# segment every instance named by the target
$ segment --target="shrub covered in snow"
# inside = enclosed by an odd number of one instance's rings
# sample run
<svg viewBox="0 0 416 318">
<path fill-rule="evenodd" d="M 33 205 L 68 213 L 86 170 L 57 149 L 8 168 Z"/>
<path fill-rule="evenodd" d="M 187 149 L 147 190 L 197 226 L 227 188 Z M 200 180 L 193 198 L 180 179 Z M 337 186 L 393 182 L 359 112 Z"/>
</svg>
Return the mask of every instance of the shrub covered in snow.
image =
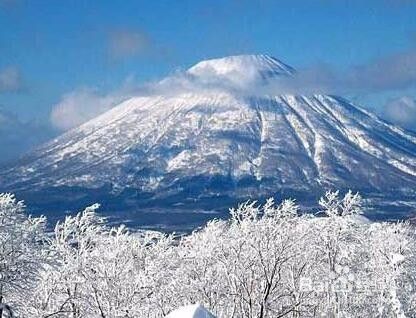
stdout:
<svg viewBox="0 0 416 318">
<path fill-rule="evenodd" d="M 94 205 L 56 225 L 53 235 L 45 236 L 43 219 L 28 218 L 24 214 L 24 206 L 10 195 L 0 195 L 0 307 L 12 311 L 16 317 L 139 317 L 175 317 L 175 308 L 200 302 L 201 306 L 186 307 L 180 311 L 183 316 L 187 309 L 191 318 L 199 312 L 212 317 L 320 317 L 414 317 L 416 313 L 416 302 L 414 286 L 416 263 L 415 228 L 406 222 L 388 223 L 363 222 L 360 196 L 350 192 L 342 197 L 336 192 L 329 192 L 319 201 L 321 208 L 318 214 L 303 214 L 292 199 L 277 204 L 270 198 L 263 206 L 250 201 L 230 210 L 230 220 L 213 220 L 203 228 L 181 238 L 154 232 L 130 233 L 125 227 L 109 228 L 96 212 L 98 206 Z"/>
</svg>

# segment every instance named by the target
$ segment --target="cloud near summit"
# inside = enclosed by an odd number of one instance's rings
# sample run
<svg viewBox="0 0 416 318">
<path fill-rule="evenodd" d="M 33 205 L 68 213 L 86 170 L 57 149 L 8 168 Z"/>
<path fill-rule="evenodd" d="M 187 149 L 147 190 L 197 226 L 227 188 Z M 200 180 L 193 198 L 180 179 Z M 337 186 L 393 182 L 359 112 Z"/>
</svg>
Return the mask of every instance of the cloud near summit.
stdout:
<svg viewBox="0 0 416 318">
<path fill-rule="evenodd" d="M 326 64 L 317 64 L 298 70 L 291 76 L 274 76 L 265 81 L 258 81 L 249 76 L 237 76 L 238 74 L 231 76 L 220 76 L 208 72 L 195 75 L 187 71 L 177 71 L 157 82 L 139 85 L 130 83 L 128 90 L 124 84 L 120 89 L 107 93 L 101 93 L 96 90 L 87 88 L 78 89 L 63 95 L 60 101 L 54 106 L 50 116 L 50 120 L 54 126 L 62 130 L 66 130 L 79 125 L 88 120 L 110 109 L 128 97 L 135 95 L 172 95 L 191 92 L 225 91 L 241 95 L 264 95 L 295 94 L 300 95 L 323 94 L 349 95 L 360 94 L 376 94 L 385 92 L 416 88 L 416 47 L 411 47 L 405 50 L 376 58 L 364 64 L 351 66 L 342 72 Z M 410 111 L 413 115 L 413 104 L 408 102 L 411 98 L 404 101 L 390 100 L 385 106 L 381 105 L 376 109 L 379 114 L 395 123 L 402 125 L 408 128 L 414 126 L 413 121 L 410 123 L 391 115 L 392 109 L 397 110 L 398 114 Z M 141 35 L 119 34 L 113 44 L 114 53 L 123 56 L 127 56 L 141 50 Z M 244 69 L 245 74 L 254 74 Z"/>
<path fill-rule="evenodd" d="M 205 90 L 209 89 L 230 90 L 235 92 L 255 94 L 299 94 L 303 95 L 318 94 L 373 94 L 395 90 L 403 90 L 416 88 L 416 46 L 412 46 L 407 49 L 375 58 L 365 63 L 350 66 L 344 70 L 339 70 L 327 63 L 315 64 L 298 70 L 291 76 L 278 76 L 270 78 L 265 82 L 251 80 L 245 74 L 250 74 L 249 68 L 242 70 L 240 76 L 214 76 L 208 72 L 202 76 L 193 76 L 185 72 L 178 72 L 153 86 L 153 91 L 159 90 L 163 92 L 186 90 Z"/>
<path fill-rule="evenodd" d="M 52 126 L 62 131 L 65 131 L 80 125 L 87 121 L 96 117 L 112 108 L 126 99 L 139 93 L 138 87 L 135 83 L 133 77 L 128 77 L 118 88 L 108 92 L 104 92 L 96 88 L 84 87 L 76 89 L 61 96 L 60 100 L 52 107 L 49 118 L 50 122 Z"/>
<path fill-rule="evenodd" d="M 416 88 L 416 47 L 413 46 L 405 50 L 376 58 L 365 63 L 351 66 L 343 71 L 338 70 L 326 64 L 317 64 L 300 70 L 292 77 L 280 79 L 270 82 L 264 93 L 271 93 L 276 92 L 287 93 L 306 94 L 316 93 L 339 94 L 371 94 L 391 91 L 394 90 L 403 90 Z"/>
<path fill-rule="evenodd" d="M 123 95 L 117 92 L 106 94 L 99 93 L 97 90 L 86 88 L 82 88 L 63 95 L 60 100 L 53 108 L 50 115 L 50 121 L 54 127 L 64 131 L 80 125 L 85 122 L 105 112 L 123 100 Z"/>
</svg>

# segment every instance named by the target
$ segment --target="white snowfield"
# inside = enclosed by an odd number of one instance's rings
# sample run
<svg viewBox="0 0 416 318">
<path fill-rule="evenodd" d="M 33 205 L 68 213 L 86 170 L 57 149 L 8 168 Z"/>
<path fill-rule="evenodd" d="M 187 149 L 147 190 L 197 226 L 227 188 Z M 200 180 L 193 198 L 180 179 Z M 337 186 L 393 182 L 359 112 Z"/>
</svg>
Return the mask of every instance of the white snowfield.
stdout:
<svg viewBox="0 0 416 318">
<path fill-rule="evenodd" d="M 235 185 L 244 184 L 247 190 L 239 192 L 244 195 L 253 193 L 257 196 L 284 189 L 306 192 L 324 188 L 349 188 L 366 193 L 392 193 L 416 196 L 416 135 L 393 126 L 342 98 L 328 95 L 300 95 L 282 94 L 280 90 L 273 94 L 256 94 L 252 88 L 260 88 L 276 78 L 293 76 L 295 70 L 274 58 L 264 55 L 230 56 L 201 62 L 191 68 L 181 78 L 171 77 L 161 81 L 161 85 L 171 83 L 173 87 L 151 95 L 131 98 L 98 117 L 48 143 L 14 166 L 0 173 L 0 184 L 8 190 L 63 186 L 94 188 L 110 185 L 111 193 L 120 193 L 125 188 L 156 193 L 179 191 L 188 180 L 198 177 L 222 176 Z M 204 190 L 196 196 L 209 195 L 213 190 Z"/>
<path fill-rule="evenodd" d="M 217 318 L 209 312 L 202 306 L 198 304 L 195 304 L 193 305 L 184 306 L 178 309 L 173 311 L 165 317 L 168 318 Z"/>
</svg>

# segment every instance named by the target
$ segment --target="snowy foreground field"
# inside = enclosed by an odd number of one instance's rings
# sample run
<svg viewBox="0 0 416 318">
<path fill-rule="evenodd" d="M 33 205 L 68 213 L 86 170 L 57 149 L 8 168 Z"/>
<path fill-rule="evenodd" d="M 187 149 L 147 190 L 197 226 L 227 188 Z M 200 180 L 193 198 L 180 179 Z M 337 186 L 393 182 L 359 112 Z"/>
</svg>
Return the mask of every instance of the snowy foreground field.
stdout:
<svg viewBox="0 0 416 318">
<path fill-rule="evenodd" d="M 277 205 L 271 199 L 261 206 L 254 202 L 247 202 L 230 211 L 230 219 L 226 221 L 213 220 L 204 227 L 186 236 L 179 237 L 155 232 L 129 232 L 125 227 L 109 228 L 96 212 L 98 205 L 91 206 L 74 216 L 70 216 L 56 225 L 54 233 L 45 233 L 45 218 L 26 217 L 24 205 L 9 194 L 0 194 L 0 317 L 106 317 L 168 318 L 259 317 L 416 317 L 415 289 L 416 263 L 415 228 L 407 223 L 371 223 L 361 216 L 361 197 L 350 192 L 341 197 L 337 192 L 328 192 L 320 201 L 321 210 L 316 214 L 303 214 L 292 200 L 287 200 Z"/>
</svg>

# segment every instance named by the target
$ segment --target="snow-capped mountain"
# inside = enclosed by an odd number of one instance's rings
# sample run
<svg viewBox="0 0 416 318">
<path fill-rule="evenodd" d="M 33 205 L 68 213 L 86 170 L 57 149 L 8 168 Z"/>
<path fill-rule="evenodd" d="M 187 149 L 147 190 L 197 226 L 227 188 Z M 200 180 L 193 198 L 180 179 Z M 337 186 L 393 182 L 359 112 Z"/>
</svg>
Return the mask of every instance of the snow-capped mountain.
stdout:
<svg viewBox="0 0 416 318">
<path fill-rule="evenodd" d="M 15 164 L 0 172 L 0 188 L 4 190 L 16 192 L 32 204 L 45 202 L 56 203 L 57 209 L 66 206 L 65 201 L 76 205 L 96 201 L 118 208 L 170 207 L 207 210 L 221 208 L 250 197 L 256 198 L 280 194 L 293 195 L 301 202 L 320 194 L 326 189 L 351 189 L 359 191 L 368 197 L 398 198 L 407 202 L 416 197 L 416 135 L 391 125 L 340 97 L 323 95 L 299 96 L 284 94 L 256 93 L 262 86 L 280 78 L 292 76 L 296 71 L 287 65 L 267 55 L 249 55 L 222 58 L 200 62 L 179 76 L 175 75 L 162 80 L 159 85 L 165 88 L 147 95 L 130 98 L 102 115 L 44 145 Z"/>
</svg>

